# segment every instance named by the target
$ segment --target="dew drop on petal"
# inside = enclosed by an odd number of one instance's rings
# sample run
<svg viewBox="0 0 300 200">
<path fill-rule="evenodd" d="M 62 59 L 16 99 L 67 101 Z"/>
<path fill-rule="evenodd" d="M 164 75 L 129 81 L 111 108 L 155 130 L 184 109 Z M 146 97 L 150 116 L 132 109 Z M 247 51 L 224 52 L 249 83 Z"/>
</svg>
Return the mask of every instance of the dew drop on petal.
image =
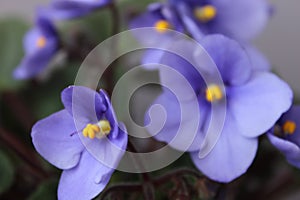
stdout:
<svg viewBox="0 0 300 200">
<path fill-rule="evenodd" d="M 97 176 L 94 180 L 96 184 L 100 184 L 103 179 L 104 179 L 103 176 Z"/>
</svg>

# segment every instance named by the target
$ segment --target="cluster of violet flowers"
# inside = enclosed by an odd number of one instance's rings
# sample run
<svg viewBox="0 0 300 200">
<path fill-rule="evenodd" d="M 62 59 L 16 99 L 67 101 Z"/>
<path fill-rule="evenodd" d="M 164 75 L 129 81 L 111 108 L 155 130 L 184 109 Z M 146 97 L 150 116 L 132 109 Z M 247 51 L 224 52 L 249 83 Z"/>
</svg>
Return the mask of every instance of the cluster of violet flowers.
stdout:
<svg viewBox="0 0 300 200">
<path fill-rule="evenodd" d="M 271 71 L 270 63 L 252 44 L 253 39 L 261 32 L 273 14 L 272 6 L 265 0 L 166 0 L 165 2 L 151 4 L 146 11 L 132 20 L 128 26 L 132 28 L 153 27 L 157 33 L 149 37 L 135 36 L 140 43 L 149 43 L 163 47 L 183 49 L 185 55 L 194 55 L 195 49 L 191 48 L 191 40 L 176 41 L 170 29 L 186 34 L 201 45 L 215 63 L 224 83 L 224 88 L 217 84 L 207 85 L 195 67 L 181 57 L 162 50 L 152 49 L 147 50 L 140 61 L 144 64 L 156 63 L 169 66 L 180 73 L 188 81 L 196 95 L 199 106 L 188 111 L 193 113 L 196 108 L 201 112 L 197 133 L 188 150 L 195 167 L 212 180 L 219 182 L 228 183 L 244 174 L 252 163 L 257 153 L 259 137 L 266 134 L 272 144 L 284 154 L 290 164 L 300 168 L 300 132 L 298 126 L 300 118 L 300 106 L 292 106 L 293 94 L 289 86 Z M 117 120 L 112 105 L 106 92 L 102 89 L 98 92 L 82 86 L 71 86 L 62 91 L 61 98 L 64 109 L 39 121 L 33 126 L 31 134 L 35 148 L 47 161 L 63 171 L 58 188 L 58 199 L 91 199 L 101 193 L 108 183 L 112 174 L 123 156 L 127 147 L 128 138 L 125 126 Z M 36 77 L 44 71 L 61 47 L 59 35 L 53 22 L 55 20 L 66 20 L 84 16 L 98 9 L 115 3 L 109 0 L 53 0 L 49 6 L 38 10 L 35 26 L 24 38 L 25 57 L 12 75 L 17 79 L 28 79 Z M 148 131 L 156 140 L 168 143 L 176 136 L 178 123 L 190 123 L 186 121 L 180 122 L 180 103 L 168 89 L 162 89 L 162 92 L 153 103 L 163 105 L 169 117 L 159 134 L 154 131 L 156 124 L 149 126 Z M 226 100 L 227 110 L 224 125 L 216 145 L 204 158 L 199 158 L 200 147 L 204 139 L 210 123 L 212 104 L 220 104 Z M 174 85 L 179 91 L 186 89 L 184 84 L 180 84 L 177 79 L 164 70 L 153 65 L 147 65 L 146 70 L 158 70 L 161 83 Z M 171 147 L 180 151 L 184 150 L 179 142 Z M 197 62 L 201 59 L 201 55 L 195 55 L 192 59 Z M 144 124 L 149 122 L 147 111 Z M 193 100 L 187 98 L 184 103 L 188 103 Z M 208 76 L 214 77 L 207 68 Z M 160 119 L 161 115 L 153 116 Z"/>
</svg>

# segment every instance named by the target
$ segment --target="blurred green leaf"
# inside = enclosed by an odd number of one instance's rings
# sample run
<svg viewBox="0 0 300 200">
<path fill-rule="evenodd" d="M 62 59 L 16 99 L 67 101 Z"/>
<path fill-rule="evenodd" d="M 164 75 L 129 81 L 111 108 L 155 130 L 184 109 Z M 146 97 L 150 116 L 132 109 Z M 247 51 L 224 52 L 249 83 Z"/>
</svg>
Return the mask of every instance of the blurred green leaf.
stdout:
<svg viewBox="0 0 300 200">
<path fill-rule="evenodd" d="M 56 200 L 57 198 L 57 181 L 53 180 L 50 180 L 40 185 L 36 190 L 28 199 L 29 200 L 42 200 L 40 199 L 47 200 Z"/>
<path fill-rule="evenodd" d="M 6 191 L 12 184 L 14 180 L 14 168 L 11 162 L 8 158 L 4 153 L 0 151 L 0 194 Z"/>
<path fill-rule="evenodd" d="M 75 62 L 71 63 L 67 63 L 58 70 L 53 73 L 50 79 L 34 88 L 29 88 L 24 92 L 24 96 L 26 96 L 26 100 L 32 111 L 34 115 L 37 119 L 41 119 L 64 108 L 63 107 L 60 96 L 61 92 L 67 87 L 74 84 L 75 78 L 79 68 L 80 64 Z"/>
<path fill-rule="evenodd" d="M 152 3 L 157 2 L 157 0 L 144 0 L 140 1 L 132 0 L 119 0 L 119 2 L 118 3 L 121 8 L 124 9 L 138 10 L 142 11 L 142 9 L 145 9 L 148 5 Z"/>
<path fill-rule="evenodd" d="M 15 89 L 21 86 L 22 82 L 14 80 L 12 76 L 12 72 L 17 66 L 21 60 L 23 56 L 23 48 L 22 43 L 23 37 L 27 30 L 28 26 L 25 22 L 15 19 L 6 19 L 1 21 L 0 22 L 0 52 L 0 91 L 2 90 Z"/>
<path fill-rule="evenodd" d="M 112 33 L 112 19 L 110 11 L 107 8 L 106 10 L 102 10 L 104 11 L 97 12 L 89 16 L 82 21 L 83 25 L 88 29 L 91 36 L 93 38 L 98 42 L 101 42 L 108 38 Z"/>
<path fill-rule="evenodd" d="M 81 45 L 88 45 L 92 43 L 94 46 L 108 38 L 112 33 L 112 19 L 110 11 L 107 9 L 101 10 L 90 14 L 85 17 L 65 22 L 63 22 L 59 25 L 60 33 L 63 43 L 70 45 L 75 45 L 72 43 L 76 42 L 81 48 L 85 48 Z M 78 44 L 82 42 L 84 44 Z"/>
</svg>

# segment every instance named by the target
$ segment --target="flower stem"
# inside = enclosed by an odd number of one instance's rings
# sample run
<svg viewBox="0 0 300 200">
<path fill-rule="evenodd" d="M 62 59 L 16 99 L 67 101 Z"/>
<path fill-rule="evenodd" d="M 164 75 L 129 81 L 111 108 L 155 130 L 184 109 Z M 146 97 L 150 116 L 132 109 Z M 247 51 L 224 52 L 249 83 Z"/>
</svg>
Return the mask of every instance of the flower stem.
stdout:
<svg viewBox="0 0 300 200">
<path fill-rule="evenodd" d="M 143 181 L 142 187 L 144 196 L 146 200 L 151 200 L 155 199 L 154 190 L 152 180 L 148 173 L 144 172 L 140 174 Z M 135 147 L 131 141 L 130 139 L 128 142 L 128 150 L 130 150 L 132 152 L 136 153 L 138 152 Z M 141 160 L 139 159 L 134 160 L 137 162 L 138 166 L 141 171 L 145 171 L 145 169 Z"/>
<path fill-rule="evenodd" d="M 112 24 L 111 36 L 112 36 L 111 55 L 113 58 L 116 54 L 117 56 L 117 50 L 118 42 L 117 37 L 113 37 L 120 32 L 120 14 L 118 9 L 114 1 L 113 3 L 108 6 L 108 7 L 110 11 L 113 23 Z M 114 66 L 111 66 L 106 69 L 106 77 L 107 90 L 109 94 L 113 94 L 112 93 L 114 86 L 114 78 L 115 66 L 117 66 L 117 60 L 114 64 Z"/>
</svg>

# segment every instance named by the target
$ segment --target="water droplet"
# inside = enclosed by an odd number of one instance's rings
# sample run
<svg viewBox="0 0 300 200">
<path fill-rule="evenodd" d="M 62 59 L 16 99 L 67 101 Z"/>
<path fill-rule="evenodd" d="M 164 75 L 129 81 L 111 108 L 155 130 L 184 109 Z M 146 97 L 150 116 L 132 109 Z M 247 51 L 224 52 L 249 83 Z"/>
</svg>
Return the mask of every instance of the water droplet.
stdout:
<svg viewBox="0 0 300 200">
<path fill-rule="evenodd" d="M 103 176 L 97 176 L 94 180 L 96 184 L 100 184 L 103 179 Z"/>
</svg>

